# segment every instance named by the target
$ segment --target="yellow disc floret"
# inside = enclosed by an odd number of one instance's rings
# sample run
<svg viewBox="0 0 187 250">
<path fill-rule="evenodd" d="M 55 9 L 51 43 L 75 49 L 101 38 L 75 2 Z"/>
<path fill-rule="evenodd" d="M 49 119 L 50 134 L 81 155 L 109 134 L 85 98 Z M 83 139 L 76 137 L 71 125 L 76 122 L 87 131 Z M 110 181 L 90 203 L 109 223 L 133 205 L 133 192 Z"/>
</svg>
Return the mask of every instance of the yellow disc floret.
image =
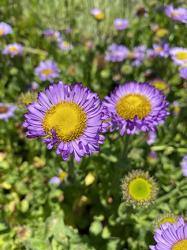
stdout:
<svg viewBox="0 0 187 250">
<path fill-rule="evenodd" d="M 47 69 L 43 69 L 42 72 L 43 75 L 47 76 L 53 73 L 53 70 L 49 68 Z"/>
<path fill-rule="evenodd" d="M 142 120 L 144 118 L 150 113 L 151 109 L 151 104 L 147 97 L 144 96 L 139 94 L 129 94 L 124 96 L 117 102 L 116 106 L 116 110 L 119 116 L 120 116 L 124 119 L 129 120 L 135 119 L 133 118 L 137 117 Z"/>
<path fill-rule="evenodd" d="M 51 135 L 51 131 L 53 128 L 56 132 L 58 138 L 64 142 L 67 142 L 72 141 L 78 138 L 83 134 L 86 127 L 87 121 L 87 116 L 85 112 L 78 104 L 71 102 L 62 102 L 57 104 L 48 110 L 45 115 L 43 122 L 43 127 L 46 133 L 50 135 Z"/>
<path fill-rule="evenodd" d="M 187 248 L 187 239 L 183 239 L 185 240 L 182 240 L 176 243 L 172 246 L 171 250 L 186 250 Z"/>
<path fill-rule="evenodd" d="M 181 52 L 177 52 L 175 55 L 175 57 L 179 60 L 187 60 L 187 51 L 179 51 Z"/>
</svg>

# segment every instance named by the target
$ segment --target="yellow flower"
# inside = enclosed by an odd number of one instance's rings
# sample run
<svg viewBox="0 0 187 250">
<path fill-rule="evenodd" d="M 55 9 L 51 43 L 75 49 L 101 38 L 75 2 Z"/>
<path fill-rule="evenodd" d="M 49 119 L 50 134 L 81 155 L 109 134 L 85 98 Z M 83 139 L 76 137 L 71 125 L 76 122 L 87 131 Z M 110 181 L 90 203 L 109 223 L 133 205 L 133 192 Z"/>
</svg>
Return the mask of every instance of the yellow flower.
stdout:
<svg viewBox="0 0 187 250">
<path fill-rule="evenodd" d="M 88 186 L 92 184 L 95 180 L 95 177 L 91 172 L 87 174 L 84 181 L 85 181 L 85 185 Z"/>
<path fill-rule="evenodd" d="M 167 34 L 168 36 L 168 30 L 163 28 L 159 28 L 158 30 L 157 28 L 156 35 L 158 38 L 162 38 L 166 36 Z"/>
</svg>

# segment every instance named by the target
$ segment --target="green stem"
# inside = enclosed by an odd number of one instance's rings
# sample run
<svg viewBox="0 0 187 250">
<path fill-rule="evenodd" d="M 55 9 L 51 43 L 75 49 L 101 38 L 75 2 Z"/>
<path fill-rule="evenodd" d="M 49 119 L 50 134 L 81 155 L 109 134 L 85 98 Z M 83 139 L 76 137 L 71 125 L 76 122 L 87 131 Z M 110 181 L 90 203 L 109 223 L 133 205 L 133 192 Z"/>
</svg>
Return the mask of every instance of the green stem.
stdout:
<svg viewBox="0 0 187 250">
<path fill-rule="evenodd" d="M 26 53 L 37 54 L 45 56 L 47 56 L 48 53 L 46 51 L 39 49 L 37 49 L 29 47 L 25 47 L 24 50 Z"/>
<path fill-rule="evenodd" d="M 74 162 L 73 157 L 70 157 L 69 161 L 68 162 L 68 179 L 71 181 L 75 180 L 74 179 Z"/>
</svg>

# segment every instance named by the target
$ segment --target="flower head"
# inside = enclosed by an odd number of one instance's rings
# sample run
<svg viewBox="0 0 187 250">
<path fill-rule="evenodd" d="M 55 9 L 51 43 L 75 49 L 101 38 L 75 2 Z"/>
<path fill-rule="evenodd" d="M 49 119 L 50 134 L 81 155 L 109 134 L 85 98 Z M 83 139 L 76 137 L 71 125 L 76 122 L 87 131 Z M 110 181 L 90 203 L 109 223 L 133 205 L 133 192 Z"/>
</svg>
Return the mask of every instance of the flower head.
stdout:
<svg viewBox="0 0 187 250">
<path fill-rule="evenodd" d="M 150 84 L 156 88 L 161 91 L 165 94 L 167 94 L 169 91 L 169 86 L 164 80 L 160 79 L 155 79 L 151 81 Z"/>
<path fill-rule="evenodd" d="M 3 22 L 0 22 L 0 37 L 3 36 L 5 36 L 12 33 L 13 31 L 12 32 L 12 27 L 10 25 Z"/>
<path fill-rule="evenodd" d="M 60 178 L 57 176 L 53 176 L 49 181 L 50 185 L 51 184 L 59 185 L 61 182 Z"/>
<path fill-rule="evenodd" d="M 152 177 L 150 177 L 148 173 L 140 170 L 134 170 L 126 176 L 125 177 L 122 181 L 122 187 L 121 185 L 123 195 L 123 199 L 133 206 L 147 206 L 151 204 L 155 199 L 157 194 L 158 189 L 156 183 Z"/>
<path fill-rule="evenodd" d="M 112 92 L 110 96 L 105 98 L 104 104 L 111 118 L 110 125 L 111 129 L 121 130 L 119 131 L 122 136 L 125 134 L 134 134 L 140 131 L 154 131 L 157 125 L 163 123 L 165 119 L 168 114 L 167 108 L 168 104 L 165 97 L 162 92 L 161 92 L 152 86 L 146 83 L 141 83 L 132 82 L 124 84 L 118 87 Z"/>
<path fill-rule="evenodd" d="M 180 65 L 187 64 L 187 49 L 178 47 L 174 47 L 176 48 L 172 48 L 170 51 L 170 54 L 172 58 L 173 61 L 178 65 Z"/>
<path fill-rule="evenodd" d="M 151 131 L 147 133 L 147 137 L 146 140 L 148 145 L 150 145 L 154 144 L 157 138 L 157 134 L 156 131 Z"/>
<path fill-rule="evenodd" d="M 182 160 L 180 165 L 181 165 L 183 175 L 186 177 L 187 177 L 187 155 L 185 155 Z"/>
<path fill-rule="evenodd" d="M 2 103 L 0 103 L 0 120 L 7 120 L 14 115 L 14 111 L 16 110 L 16 106 L 12 104 Z"/>
<path fill-rule="evenodd" d="M 145 57 L 146 50 L 146 46 L 144 45 L 139 45 L 141 46 L 134 47 L 133 52 L 132 50 L 131 56 L 133 60 L 132 65 L 136 67 L 140 66 L 142 63 Z"/>
<path fill-rule="evenodd" d="M 12 57 L 20 55 L 22 55 L 23 51 L 23 47 L 22 45 L 17 43 L 12 43 L 14 44 L 10 44 L 6 46 L 2 53 L 5 55 L 10 55 Z"/>
<path fill-rule="evenodd" d="M 185 79 L 186 81 L 187 79 L 187 65 L 186 67 L 182 67 L 180 70 L 180 74 L 181 78 Z"/>
<path fill-rule="evenodd" d="M 54 39 L 58 41 L 60 39 L 61 41 L 62 37 L 59 31 L 58 31 L 51 29 L 47 29 L 45 30 L 44 30 L 43 34 L 45 37 L 49 37 Z"/>
<path fill-rule="evenodd" d="M 37 101 L 28 106 L 28 112 L 25 116 L 25 120 L 24 125 L 27 129 L 27 136 L 31 138 L 38 137 L 42 137 L 44 142 L 47 144 L 48 149 L 56 148 L 56 153 L 62 156 L 63 160 L 67 160 L 72 153 L 78 162 L 82 157 L 99 151 L 99 144 L 104 143 L 104 136 L 100 133 L 106 131 L 107 122 L 103 122 L 108 118 L 105 114 L 104 109 L 98 96 L 87 88 L 82 86 L 82 84 L 77 83 L 73 85 L 66 85 L 61 83 L 50 85 L 49 88 L 44 91 L 39 93 Z"/>
<path fill-rule="evenodd" d="M 169 17 L 175 21 L 181 22 L 183 23 L 187 23 L 187 9 L 185 8 L 174 8 L 173 5 L 169 5 L 167 6 L 166 6 L 165 10 L 165 14 Z"/>
<path fill-rule="evenodd" d="M 114 25 L 117 31 L 118 30 L 123 30 L 127 28 L 129 24 L 128 21 L 128 20 L 120 18 L 116 18 L 114 21 Z"/>
<path fill-rule="evenodd" d="M 109 46 L 106 52 L 105 59 L 107 61 L 116 62 L 120 62 L 124 60 L 128 55 L 128 51 L 127 47 L 126 47 L 122 45 L 112 44 L 113 45 Z"/>
<path fill-rule="evenodd" d="M 178 217 L 171 213 L 165 213 L 167 214 L 163 214 L 159 216 L 156 220 L 154 224 L 155 224 L 155 229 L 161 228 L 160 227 L 160 226 L 165 224 L 166 226 L 169 225 L 174 224 L 172 223 L 177 223 Z"/>
<path fill-rule="evenodd" d="M 61 50 L 65 51 L 69 51 L 73 49 L 73 45 L 68 42 L 63 40 L 63 41 L 58 42 L 58 46 Z"/>
<path fill-rule="evenodd" d="M 91 11 L 91 13 L 95 18 L 97 21 L 100 21 L 104 19 L 105 17 L 105 13 L 104 15 L 103 11 L 98 8 L 93 8 Z"/>
<path fill-rule="evenodd" d="M 35 74 L 43 81 L 49 80 L 50 82 L 54 79 L 59 76 L 59 69 L 57 65 L 54 61 L 50 60 L 46 60 L 48 61 L 44 61 L 40 62 L 39 66 L 35 69 Z"/>
<path fill-rule="evenodd" d="M 155 238 L 156 244 L 156 245 L 150 247 L 151 250 L 186 250 L 187 248 L 187 223 L 180 217 L 177 222 L 178 223 L 166 224 L 161 225 L 161 227 L 155 231 L 154 240 Z"/>
<path fill-rule="evenodd" d="M 153 48 L 148 50 L 147 53 L 149 57 L 168 57 L 169 55 L 169 45 L 166 43 L 162 44 L 153 44 Z"/>
</svg>

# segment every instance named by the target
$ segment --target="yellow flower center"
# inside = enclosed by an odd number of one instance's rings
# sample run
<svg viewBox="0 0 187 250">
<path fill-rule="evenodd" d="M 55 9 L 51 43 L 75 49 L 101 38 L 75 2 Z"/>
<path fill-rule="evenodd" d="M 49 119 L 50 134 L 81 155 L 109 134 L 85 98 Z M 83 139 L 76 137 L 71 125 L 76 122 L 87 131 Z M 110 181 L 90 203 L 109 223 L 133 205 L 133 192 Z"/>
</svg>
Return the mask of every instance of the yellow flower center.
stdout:
<svg viewBox="0 0 187 250">
<path fill-rule="evenodd" d="M 11 52 L 17 52 L 18 50 L 15 46 L 11 46 L 11 48 L 10 46 L 8 50 Z"/>
<path fill-rule="evenodd" d="M 180 51 L 182 52 L 177 52 L 175 55 L 177 59 L 182 60 L 187 60 L 187 51 Z"/>
<path fill-rule="evenodd" d="M 1 28 L 0 31 L 0 35 L 1 37 L 4 33 L 4 29 Z"/>
<path fill-rule="evenodd" d="M 164 90 L 168 87 L 167 86 L 165 82 L 163 81 L 157 80 L 159 81 L 153 81 L 152 84 L 154 87 L 158 89 L 163 91 Z"/>
<path fill-rule="evenodd" d="M 170 217 L 172 216 L 168 217 L 165 217 L 161 219 L 158 223 L 158 226 L 161 226 L 162 224 L 171 223 L 169 224 L 176 223 L 177 223 L 177 221 L 175 217 Z"/>
<path fill-rule="evenodd" d="M 46 76 L 47 76 L 53 73 L 53 70 L 49 68 L 47 69 L 42 70 L 42 74 Z"/>
<path fill-rule="evenodd" d="M 118 115 L 127 120 L 132 120 L 136 116 L 140 119 L 142 119 L 148 115 L 150 113 L 151 109 L 151 104 L 147 97 L 144 96 L 139 94 L 130 94 L 125 96 L 124 96 L 117 102 L 116 106 L 116 110 L 118 114 Z"/>
<path fill-rule="evenodd" d="M 67 48 L 71 45 L 66 41 L 64 41 L 63 44 L 64 47 Z"/>
<path fill-rule="evenodd" d="M 175 10 L 173 10 L 171 14 L 172 17 L 178 17 L 176 16 L 180 15 L 179 11 Z"/>
<path fill-rule="evenodd" d="M 160 38 L 161 38 L 168 34 L 168 30 L 164 29 L 158 29 L 156 33 L 156 36 Z"/>
<path fill-rule="evenodd" d="M 8 107 L 2 106 L 0 106 L 0 114 L 7 113 L 8 111 Z"/>
<path fill-rule="evenodd" d="M 59 176 L 59 177 L 63 182 L 64 180 L 67 176 L 68 174 L 64 171 L 60 171 Z"/>
<path fill-rule="evenodd" d="M 183 240 L 182 240 L 178 242 L 172 246 L 172 250 L 186 250 L 187 248 L 187 239 Z"/>
<path fill-rule="evenodd" d="M 157 52 L 162 52 L 163 50 L 163 48 L 161 47 L 156 47 L 155 50 Z"/>
<path fill-rule="evenodd" d="M 98 20 L 103 20 L 104 18 L 105 17 L 103 12 L 99 12 L 99 13 L 95 15 L 95 18 Z"/>
<path fill-rule="evenodd" d="M 87 121 L 87 116 L 85 112 L 78 104 L 71 102 L 62 102 L 57 104 L 47 111 L 43 121 L 43 127 L 46 133 L 50 135 L 51 135 L 51 131 L 53 128 L 56 132 L 58 138 L 64 142 L 67 142 L 72 141 L 80 137 L 83 133 L 86 127 Z"/>
<path fill-rule="evenodd" d="M 147 180 L 142 177 L 138 177 L 130 181 L 128 189 L 129 193 L 129 194 L 134 200 L 139 201 L 145 201 L 150 200 L 151 196 L 152 188 L 152 184 Z"/>
</svg>

